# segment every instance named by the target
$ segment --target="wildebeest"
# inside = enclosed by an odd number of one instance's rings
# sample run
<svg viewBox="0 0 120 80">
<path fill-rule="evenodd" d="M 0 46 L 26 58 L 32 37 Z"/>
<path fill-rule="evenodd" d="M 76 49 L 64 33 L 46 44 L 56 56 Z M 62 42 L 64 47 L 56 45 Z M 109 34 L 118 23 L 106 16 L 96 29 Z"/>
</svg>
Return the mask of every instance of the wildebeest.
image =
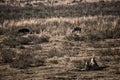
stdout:
<svg viewBox="0 0 120 80">
<path fill-rule="evenodd" d="M 95 59 L 95 57 L 91 58 L 90 60 L 86 60 L 84 69 L 81 70 L 99 70 L 100 68 Z"/>
<path fill-rule="evenodd" d="M 94 69 L 98 69 L 99 67 L 99 66 L 96 61 L 94 56 L 92 59 L 91 57 L 90 64 L 91 68 Z"/>
<path fill-rule="evenodd" d="M 30 30 L 26 28 L 22 28 L 18 30 L 18 33 L 29 33 L 30 31 Z"/>
<path fill-rule="evenodd" d="M 86 61 L 85 64 L 85 66 L 83 70 L 90 70 L 90 66 L 89 61 Z"/>
<path fill-rule="evenodd" d="M 104 70 L 102 69 L 109 67 L 107 66 L 102 66 L 102 67 L 98 65 L 98 64 L 95 59 L 95 57 L 91 58 L 90 60 L 86 60 L 85 63 L 84 68 L 80 70 L 84 70 L 82 71 L 87 70 Z"/>
<path fill-rule="evenodd" d="M 77 26 L 78 27 L 73 28 L 72 33 L 75 32 L 81 32 L 81 28 Z"/>
</svg>

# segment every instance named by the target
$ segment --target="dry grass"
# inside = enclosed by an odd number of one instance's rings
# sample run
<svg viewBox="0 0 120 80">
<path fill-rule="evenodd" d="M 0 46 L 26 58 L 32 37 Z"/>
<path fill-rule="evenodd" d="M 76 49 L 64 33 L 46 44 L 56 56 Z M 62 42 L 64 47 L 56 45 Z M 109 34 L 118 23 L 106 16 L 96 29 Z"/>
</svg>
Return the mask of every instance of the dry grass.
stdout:
<svg viewBox="0 0 120 80">
<path fill-rule="evenodd" d="M 21 6 L 18 4 L 7 5 L 5 4 L 0 5 L 1 12 L 0 13 L 0 20 L 1 18 L 0 25 L 0 80 L 13 80 L 17 79 L 22 80 L 30 79 L 43 80 L 43 79 L 48 80 L 66 80 L 70 79 L 77 80 L 77 79 L 84 80 L 82 79 L 88 80 L 93 80 L 91 79 L 99 80 L 97 79 L 104 80 L 110 80 L 119 79 L 120 70 L 119 69 L 120 64 L 118 63 L 120 59 L 119 54 L 120 50 L 120 33 L 119 29 L 120 29 L 119 3 L 118 1 L 104 0 L 105 1 L 97 0 L 84 0 L 78 4 L 79 1 L 72 3 L 72 0 L 66 0 L 66 2 L 56 0 L 53 5 L 51 2 L 43 2 L 46 0 L 41 0 L 34 6 L 28 7 L 23 5 L 24 2 L 20 4 L 24 6 Z M 95 56 L 97 61 L 100 66 L 110 66 L 105 69 L 100 71 L 80 71 L 80 69 L 84 68 L 85 60 L 90 58 Z M 26 28 L 30 30 L 30 32 L 26 34 L 18 34 L 18 29 Z M 80 26 L 82 30 L 78 33 L 72 33 L 73 27 Z M 34 2 L 31 2 L 33 6 Z M 41 2 L 43 5 L 40 6 Z"/>
<path fill-rule="evenodd" d="M 111 64 L 113 64 L 117 65 L 116 62 L 119 61 L 119 50 L 116 49 L 117 46 L 119 49 L 119 39 L 120 35 L 119 28 L 119 20 L 120 20 L 119 16 L 89 16 L 89 17 L 69 18 L 50 18 L 42 19 L 16 20 L 18 21 L 12 20 L 7 23 L 5 21 L 2 25 L 4 24 L 4 30 L 7 30 L 7 32 L 3 34 L 0 34 L 5 36 L 7 37 L 2 39 L 4 40 L 1 40 L 1 47 L 7 47 L 17 49 L 19 53 L 20 53 L 19 58 L 15 59 L 11 64 L 10 62 L 10 67 L 22 69 L 26 69 L 32 67 L 38 68 L 41 66 L 50 66 L 54 68 L 55 70 L 54 66 L 59 66 L 63 67 L 63 70 L 70 70 L 74 71 L 78 70 L 78 71 L 84 67 L 84 60 L 86 57 L 88 58 L 94 55 L 97 57 L 97 62 L 98 60 L 101 65 L 107 65 L 111 66 Z M 20 35 L 16 33 L 19 28 L 26 28 L 26 25 L 30 30 L 32 32 L 24 35 Z M 78 34 L 73 34 L 72 32 L 72 28 L 73 30 L 74 26 L 79 26 L 82 28 L 82 32 Z M 119 72 L 120 71 L 115 69 L 113 71 L 116 76 Z M 67 76 L 70 73 L 66 74 L 67 78 L 73 78 L 71 75 Z M 52 79 L 52 75 L 51 76 L 50 73 L 48 77 Z M 69 60 L 66 58 L 63 56 L 68 56 Z M 42 71 L 51 70 L 51 69 L 52 68 L 44 70 Z M 102 71 L 101 71 L 103 75 L 106 72 Z M 52 74 L 57 76 L 60 73 L 56 74 Z M 108 72 L 112 69 L 110 68 L 109 67 Z M 39 73 L 40 76 L 43 77 L 42 74 Z M 12 60 L 14 58 L 10 58 L 10 56 L 9 56 L 10 59 Z M 84 79 L 84 77 L 86 75 L 82 75 Z M 77 75 L 75 78 L 79 78 Z M 47 72 L 43 72 L 41 73 L 45 73 Z M 106 40 L 109 39 L 110 41 Z M 9 51 L 8 54 L 10 55 Z M 113 47 L 112 49 L 110 48 Z M 55 72 L 57 71 L 52 71 Z M 111 75 L 113 74 L 108 74 Z M 107 74 L 105 77 L 106 78 Z M 57 77 L 55 78 L 58 79 Z"/>
<path fill-rule="evenodd" d="M 27 26 L 31 31 L 32 33 L 41 34 L 49 34 L 49 36 L 54 36 L 58 37 L 62 36 L 61 37 L 66 35 L 66 37 L 68 40 L 73 38 L 74 39 L 78 38 L 77 40 L 85 39 L 88 40 L 99 40 L 109 38 L 118 38 L 120 37 L 119 24 L 120 18 L 115 16 L 103 16 L 105 17 L 99 16 L 93 16 L 95 17 L 90 16 L 88 17 L 72 18 L 56 18 L 40 19 L 33 19 L 27 20 L 15 21 L 13 20 L 9 22 L 9 24 L 5 22 L 4 21 L 3 26 L 9 26 L 7 31 L 12 33 L 12 30 L 14 34 L 18 34 L 16 32 L 17 27 L 21 27 L 25 27 L 27 24 Z M 82 32 L 78 35 L 71 34 L 71 32 L 74 27 L 75 26 L 80 26 L 82 28 Z M 16 27 L 12 27 L 15 26 L 16 26 Z"/>
</svg>

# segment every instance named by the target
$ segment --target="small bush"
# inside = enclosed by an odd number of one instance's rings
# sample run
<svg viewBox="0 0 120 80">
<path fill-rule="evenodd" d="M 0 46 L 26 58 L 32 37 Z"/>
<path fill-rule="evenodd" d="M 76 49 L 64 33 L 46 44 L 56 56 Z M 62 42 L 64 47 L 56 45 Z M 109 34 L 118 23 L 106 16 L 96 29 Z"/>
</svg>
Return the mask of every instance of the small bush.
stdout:
<svg viewBox="0 0 120 80">
<path fill-rule="evenodd" d="M 65 55 L 56 48 L 51 48 L 53 49 L 50 49 L 47 56 L 50 58 L 51 58 L 55 56 L 60 57 L 64 56 Z"/>
<path fill-rule="evenodd" d="M 82 36 L 75 34 L 72 34 L 68 35 L 64 38 L 70 41 L 82 41 L 86 39 Z"/>
<path fill-rule="evenodd" d="M 33 46 L 33 49 L 36 50 L 42 50 L 42 46 L 38 44 L 38 45 Z"/>
<path fill-rule="evenodd" d="M 54 59 L 55 60 L 50 60 L 50 63 L 54 64 L 58 64 L 59 63 L 58 60 Z"/>
</svg>

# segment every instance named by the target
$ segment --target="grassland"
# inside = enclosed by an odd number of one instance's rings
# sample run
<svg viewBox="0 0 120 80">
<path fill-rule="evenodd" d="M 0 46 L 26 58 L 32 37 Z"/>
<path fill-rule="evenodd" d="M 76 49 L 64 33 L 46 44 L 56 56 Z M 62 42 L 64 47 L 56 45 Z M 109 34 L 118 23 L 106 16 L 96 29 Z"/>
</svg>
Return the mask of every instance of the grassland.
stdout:
<svg viewBox="0 0 120 80">
<path fill-rule="evenodd" d="M 53 0 L 47 0 L 49 1 L 43 0 L 38 1 L 30 0 L 29 2 L 27 1 L 19 2 L 0 3 L 0 80 L 119 80 L 120 78 L 120 9 L 119 11 L 120 5 L 120 1 L 116 0 L 106 0 L 102 1 L 96 0 L 85 0 L 81 1 L 75 0 L 77 1 L 68 0 L 62 1 L 62 0 L 51 2 Z M 102 70 L 93 71 L 95 70 L 89 71 L 80 71 L 84 66 L 84 61 L 89 59 L 93 57 L 95 55 L 96 60 L 100 66 L 108 66 Z M 27 28 L 31 31 L 29 33 L 25 34 L 18 33 L 18 30 L 22 28 Z M 80 33 L 72 33 L 72 31 L 75 26 L 80 26 L 82 30 Z M 25 3 L 27 2 L 30 4 Z"/>
</svg>

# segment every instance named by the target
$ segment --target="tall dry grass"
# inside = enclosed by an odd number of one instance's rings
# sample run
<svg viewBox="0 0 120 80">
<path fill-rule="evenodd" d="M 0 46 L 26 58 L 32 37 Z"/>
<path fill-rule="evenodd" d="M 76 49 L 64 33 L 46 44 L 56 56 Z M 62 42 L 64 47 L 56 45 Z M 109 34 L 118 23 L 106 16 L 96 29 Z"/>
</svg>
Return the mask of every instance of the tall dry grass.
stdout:
<svg viewBox="0 0 120 80">
<path fill-rule="evenodd" d="M 73 35 L 74 38 L 74 34 L 71 33 L 73 32 L 71 32 L 74 27 L 77 26 L 81 27 L 82 30 L 81 33 L 77 36 L 80 37 L 90 40 L 88 39 L 92 40 L 96 40 L 110 38 L 119 38 L 120 36 L 120 30 L 119 32 L 120 27 L 119 25 L 120 17 L 118 16 L 103 16 L 105 17 L 99 16 L 93 16 L 95 17 L 90 16 L 88 17 L 71 18 L 62 18 L 64 17 L 58 18 L 57 17 L 55 18 L 37 19 L 32 19 L 24 20 L 26 19 L 22 20 L 24 19 L 17 21 L 13 20 L 9 21 L 5 21 L 1 26 L 7 30 L 6 32 L 8 33 L 13 31 L 14 33 L 15 34 L 18 29 L 24 27 L 22 28 L 26 27 L 30 29 L 32 33 L 37 34 L 47 34 L 53 38 L 60 37 L 62 38 L 66 36 L 72 35 Z M 73 36 L 69 36 L 71 37 Z"/>
</svg>

